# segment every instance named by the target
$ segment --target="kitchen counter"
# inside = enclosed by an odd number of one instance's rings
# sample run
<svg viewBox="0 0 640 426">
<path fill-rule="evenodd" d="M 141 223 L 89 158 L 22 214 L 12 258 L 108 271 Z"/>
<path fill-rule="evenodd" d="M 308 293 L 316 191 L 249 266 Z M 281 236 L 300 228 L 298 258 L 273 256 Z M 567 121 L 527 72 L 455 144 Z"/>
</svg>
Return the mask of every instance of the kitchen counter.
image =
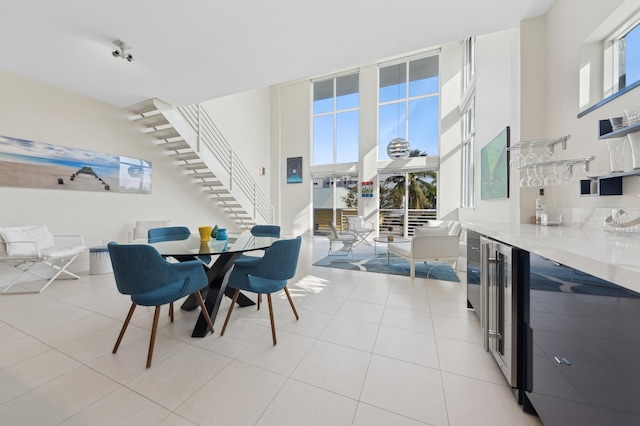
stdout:
<svg viewBox="0 0 640 426">
<path fill-rule="evenodd" d="M 603 230 L 573 228 L 566 226 L 545 226 L 526 224 L 496 223 L 480 223 L 464 222 L 462 226 L 494 239 L 523 249 L 619 285 L 640 293 L 640 234 L 630 236 L 626 235 L 620 236 L 609 233 Z"/>
</svg>

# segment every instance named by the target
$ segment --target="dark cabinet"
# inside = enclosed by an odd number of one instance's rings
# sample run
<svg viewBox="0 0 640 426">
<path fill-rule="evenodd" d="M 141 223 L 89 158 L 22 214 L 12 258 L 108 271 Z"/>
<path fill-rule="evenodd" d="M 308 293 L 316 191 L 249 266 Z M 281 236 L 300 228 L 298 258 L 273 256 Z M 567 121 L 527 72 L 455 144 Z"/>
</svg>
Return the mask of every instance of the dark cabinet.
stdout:
<svg viewBox="0 0 640 426">
<path fill-rule="evenodd" d="M 528 344 L 524 353 L 525 389 L 525 409 L 534 409 L 546 425 L 640 425 L 640 313 L 640 294 L 530 253 L 530 278 L 528 282 L 524 323 L 521 329 Z"/>
</svg>

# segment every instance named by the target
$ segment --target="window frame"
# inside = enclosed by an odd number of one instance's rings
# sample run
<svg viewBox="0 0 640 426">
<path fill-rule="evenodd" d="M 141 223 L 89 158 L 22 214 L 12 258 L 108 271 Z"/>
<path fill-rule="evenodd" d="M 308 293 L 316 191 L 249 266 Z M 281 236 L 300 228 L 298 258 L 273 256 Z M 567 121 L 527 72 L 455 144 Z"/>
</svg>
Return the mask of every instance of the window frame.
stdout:
<svg viewBox="0 0 640 426">
<path fill-rule="evenodd" d="M 603 55 L 604 59 L 604 88 L 610 88 L 605 90 L 604 97 L 611 96 L 623 91 L 631 87 L 636 87 L 640 79 L 632 82 L 625 81 L 624 87 L 620 85 L 621 81 L 620 70 L 621 65 L 620 54 L 620 40 L 624 39 L 632 30 L 640 30 L 640 12 L 628 20 L 606 39 L 604 41 L 604 51 Z M 626 62 L 626 52 L 624 52 L 624 57 Z"/>
<path fill-rule="evenodd" d="M 467 101 L 463 106 L 461 116 L 461 198 L 460 202 L 461 208 L 468 209 L 475 209 L 475 135 L 476 131 L 475 120 L 475 93 L 471 93 Z"/>
<path fill-rule="evenodd" d="M 436 98 L 438 102 L 437 109 L 438 113 L 437 127 L 438 125 L 437 140 L 437 153 L 429 153 L 427 150 L 427 157 L 439 157 L 440 151 L 440 116 L 441 86 L 440 82 L 441 66 L 440 49 L 422 53 L 423 54 L 403 58 L 378 64 L 378 87 L 377 94 L 378 102 L 377 106 L 378 124 L 378 161 L 386 161 L 390 159 L 385 158 L 386 150 L 382 152 L 380 144 L 380 111 L 383 106 L 397 105 L 399 110 L 404 108 L 404 111 L 398 113 L 399 117 L 404 117 L 404 130 L 398 126 L 400 136 L 411 142 L 410 127 L 410 107 L 411 103 L 423 99 Z M 410 64 L 431 57 L 437 57 L 438 61 L 438 86 L 436 91 L 429 93 L 417 95 L 411 95 L 411 68 Z M 403 96 L 396 99 L 385 101 L 380 101 L 381 84 L 380 77 L 381 69 L 399 65 L 405 63 L 405 69 L 404 92 Z M 417 147 L 411 146 L 411 150 L 420 149 Z"/>
<path fill-rule="evenodd" d="M 359 70 L 354 70 L 340 74 L 311 80 L 311 162 L 312 166 L 319 166 L 337 164 L 348 164 L 358 162 L 358 157 L 354 161 L 338 162 L 338 116 L 341 114 L 355 112 L 357 113 L 356 134 L 357 151 L 359 154 L 359 132 L 360 110 L 360 81 Z M 327 117 L 331 115 L 333 122 L 333 129 L 332 133 L 333 141 L 332 150 L 333 148 L 333 155 L 332 162 L 317 164 L 315 157 L 315 122 L 317 117 Z M 338 101 L 338 79 L 345 77 L 353 76 L 354 74 L 358 79 L 358 101 L 357 106 L 339 109 L 337 105 Z M 316 113 L 314 111 L 314 94 L 315 84 L 324 83 L 329 81 L 333 81 L 333 105 L 331 111 Z"/>
</svg>

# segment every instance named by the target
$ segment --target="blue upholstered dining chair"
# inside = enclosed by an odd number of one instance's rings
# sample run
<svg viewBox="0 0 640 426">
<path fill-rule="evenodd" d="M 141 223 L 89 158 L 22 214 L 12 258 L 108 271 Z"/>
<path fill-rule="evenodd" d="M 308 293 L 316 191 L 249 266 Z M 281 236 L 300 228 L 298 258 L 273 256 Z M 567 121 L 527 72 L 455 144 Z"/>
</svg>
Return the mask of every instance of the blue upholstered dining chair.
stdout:
<svg viewBox="0 0 640 426">
<path fill-rule="evenodd" d="M 281 227 L 277 225 L 256 225 L 251 228 L 250 232 L 253 236 L 258 237 L 269 237 L 280 238 L 281 232 Z M 257 305 L 257 309 L 259 310 L 261 305 L 262 299 L 261 294 L 258 294 Z M 241 258 L 247 258 L 247 255 L 242 255 Z"/>
<path fill-rule="evenodd" d="M 171 227 L 164 227 L 149 229 L 148 232 L 148 242 L 151 243 L 186 240 L 191 236 L 191 232 L 189 228 L 184 226 L 173 226 Z M 211 263 L 211 256 L 207 255 L 202 255 L 197 257 L 202 261 L 203 264 L 208 265 Z M 189 256 L 174 256 L 178 261 L 190 260 Z"/>
<path fill-rule="evenodd" d="M 182 226 L 173 226 L 171 227 L 167 227 L 153 228 L 148 230 L 148 242 L 152 243 L 168 241 L 184 240 L 188 239 L 191 234 L 191 232 L 188 227 Z"/>
<path fill-rule="evenodd" d="M 274 237 L 279 238 L 281 233 L 281 227 L 277 225 L 256 225 L 251 228 L 250 232 L 253 236 L 260 237 Z"/>
<path fill-rule="evenodd" d="M 214 331 L 212 323 L 199 290 L 208 285 L 208 279 L 200 261 L 196 260 L 174 263 L 167 262 L 153 246 L 142 244 L 127 244 L 120 245 L 115 242 L 109 242 L 108 248 L 117 287 L 120 293 L 130 295 L 132 302 L 130 309 L 113 350 L 116 353 L 137 305 L 148 306 L 155 306 L 155 310 L 149 347 L 146 367 L 150 368 L 151 364 L 161 304 L 170 304 L 170 316 L 173 323 L 173 302 L 194 293 L 212 334 Z"/>
<path fill-rule="evenodd" d="M 297 321 L 299 317 L 289 292 L 286 286 L 288 280 L 295 275 L 301 246 L 301 236 L 294 239 L 280 240 L 273 243 L 265 252 L 263 257 L 237 259 L 228 281 L 228 287 L 236 289 L 221 332 L 223 337 L 240 290 L 248 291 L 261 294 L 267 294 L 273 343 L 277 344 L 271 294 L 284 289 Z"/>
</svg>

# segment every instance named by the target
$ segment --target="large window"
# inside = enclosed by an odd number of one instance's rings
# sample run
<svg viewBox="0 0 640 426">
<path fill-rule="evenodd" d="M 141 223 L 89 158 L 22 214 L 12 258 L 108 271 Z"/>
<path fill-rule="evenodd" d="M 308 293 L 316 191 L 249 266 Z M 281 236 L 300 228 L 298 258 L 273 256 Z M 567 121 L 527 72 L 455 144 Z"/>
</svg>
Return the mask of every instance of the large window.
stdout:
<svg viewBox="0 0 640 426">
<path fill-rule="evenodd" d="M 475 110 L 475 37 L 470 37 L 464 41 L 463 66 L 463 90 L 461 98 L 462 145 L 461 150 L 462 156 L 461 173 L 461 207 L 466 208 L 473 208 L 475 205 L 474 174 Z"/>
<path fill-rule="evenodd" d="M 357 73 L 320 81 L 313 82 L 313 165 L 358 162 L 359 95 L 359 77 Z"/>
<path fill-rule="evenodd" d="M 611 52 L 609 61 L 612 63 L 612 88 L 614 93 L 624 89 L 632 85 L 640 80 L 640 19 L 635 19 L 623 27 L 608 41 L 609 47 L 607 50 Z M 605 52 L 605 57 L 609 56 Z"/>
<path fill-rule="evenodd" d="M 406 139 L 410 144 L 411 150 L 432 156 L 439 155 L 438 141 L 439 131 L 439 57 L 435 55 L 406 62 L 380 67 L 379 90 L 379 160 L 387 160 L 387 146 L 391 140 L 398 138 Z"/>
<path fill-rule="evenodd" d="M 475 204 L 474 177 L 474 154 L 475 126 L 474 97 L 471 97 L 469 102 L 462 116 L 462 193 L 461 206 L 464 208 L 473 208 Z"/>
<path fill-rule="evenodd" d="M 464 42 L 464 53 L 463 70 L 464 74 L 463 87 L 463 92 L 467 92 L 470 88 L 475 78 L 475 37 L 469 37 Z"/>
</svg>

